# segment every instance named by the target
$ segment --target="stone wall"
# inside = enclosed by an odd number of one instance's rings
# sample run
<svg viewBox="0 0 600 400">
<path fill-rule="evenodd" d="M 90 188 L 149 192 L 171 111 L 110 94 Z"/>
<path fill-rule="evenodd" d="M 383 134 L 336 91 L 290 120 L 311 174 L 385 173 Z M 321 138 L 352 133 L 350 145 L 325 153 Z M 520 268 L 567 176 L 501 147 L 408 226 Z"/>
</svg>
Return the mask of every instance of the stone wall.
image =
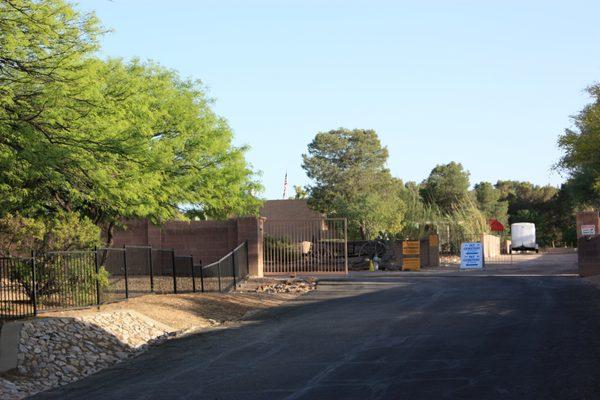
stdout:
<svg viewBox="0 0 600 400">
<path fill-rule="evenodd" d="M 114 312 L 93 314 L 76 318 L 41 318 L 19 323 L 20 331 L 15 344 L 17 350 L 15 370 L 4 374 L 4 378 L 0 378 L 0 399 L 19 399 L 53 387 L 70 383 L 146 350 L 149 344 L 158 343 L 177 333 L 173 329 L 134 311 L 125 310 Z"/>
</svg>

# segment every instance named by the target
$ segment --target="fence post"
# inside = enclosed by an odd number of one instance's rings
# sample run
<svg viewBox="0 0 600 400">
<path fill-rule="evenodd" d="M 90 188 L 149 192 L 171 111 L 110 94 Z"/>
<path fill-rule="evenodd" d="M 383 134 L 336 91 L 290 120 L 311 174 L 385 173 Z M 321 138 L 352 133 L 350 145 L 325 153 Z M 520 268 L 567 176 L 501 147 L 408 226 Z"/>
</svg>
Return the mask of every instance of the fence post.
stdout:
<svg viewBox="0 0 600 400">
<path fill-rule="evenodd" d="M 236 266 L 235 257 L 236 251 L 235 251 L 231 253 L 232 261 L 232 266 L 233 284 L 233 289 L 235 292 L 236 288 Z"/>
<path fill-rule="evenodd" d="M 32 269 L 32 294 L 33 310 L 34 316 L 38 316 L 37 301 L 37 289 L 36 268 L 36 254 L 35 250 L 32 250 L 31 255 L 32 263 L 31 261 Z"/>
<path fill-rule="evenodd" d="M 148 256 L 149 262 L 150 284 L 150 289 L 151 293 L 154 293 L 154 285 L 153 268 L 153 264 L 152 247 L 150 246 L 148 250 L 149 252 L 149 258 Z"/>
<path fill-rule="evenodd" d="M 173 288 L 174 294 L 177 294 L 177 283 L 176 274 L 175 255 L 175 249 L 172 249 L 171 255 L 172 261 L 173 281 Z"/>
<path fill-rule="evenodd" d="M 223 291 L 222 290 L 221 285 L 221 260 L 219 260 L 218 263 L 218 284 L 219 292 Z"/>
<path fill-rule="evenodd" d="M 195 293 L 196 291 L 195 278 L 195 274 L 193 260 L 193 256 L 190 256 L 191 278 L 192 276 L 192 292 Z"/>
<path fill-rule="evenodd" d="M 100 301 L 101 303 L 100 294 L 100 288 L 99 275 L 98 254 L 98 248 L 96 245 L 94 248 L 94 255 L 95 259 L 94 266 L 95 264 L 96 282 L 96 302 L 98 309 L 100 306 Z"/>
<path fill-rule="evenodd" d="M 128 278 L 127 258 L 127 249 L 125 245 L 123 247 L 123 263 L 125 279 L 125 298 L 129 298 Z"/>
<path fill-rule="evenodd" d="M 247 277 L 249 274 L 249 247 L 248 240 L 245 240 L 246 258 L 246 271 Z"/>
<path fill-rule="evenodd" d="M 348 262 L 348 237 L 347 220 L 348 219 L 344 218 L 344 261 L 345 265 L 344 266 L 345 270 L 345 274 L 348 275 L 349 271 Z"/>
<path fill-rule="evenodd" d="M 200 269 L 201 287 L 201 292 L 204 293 L 204 275 L 202 262 L 200 259 L 199 263 Z"/>
</svg>

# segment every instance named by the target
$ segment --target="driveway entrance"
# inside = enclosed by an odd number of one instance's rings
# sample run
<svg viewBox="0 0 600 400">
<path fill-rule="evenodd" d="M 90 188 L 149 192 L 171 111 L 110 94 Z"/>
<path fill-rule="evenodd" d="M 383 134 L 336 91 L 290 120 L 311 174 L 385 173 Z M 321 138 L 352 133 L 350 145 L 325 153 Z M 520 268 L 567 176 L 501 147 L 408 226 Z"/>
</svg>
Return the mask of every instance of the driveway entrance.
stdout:
<svg viewBox="0 0 600 400">
<path fill-rule="evenodd" d="M 600 397 L 600 380 L 595 372 L 600 366 L 600 289 L 579 277 L 546 273 L 526 275 L 500 272 L 486 276 L 454 273 L 449 276 L 430 276 L 341 279 L 321 282 L 318 290 L 300 298 L 292 305 L 262 313 L 225 331 L 198 334 L 169 342 L 137 358 L 73 384 L 36 397 L 42 399 L 99 399 L 116 398 L 139 399 L 353 399 L 590 399 Z M 530 264 L 531 271 L 565 271 L 547 258 L 542 264 Z"/>
</svg>

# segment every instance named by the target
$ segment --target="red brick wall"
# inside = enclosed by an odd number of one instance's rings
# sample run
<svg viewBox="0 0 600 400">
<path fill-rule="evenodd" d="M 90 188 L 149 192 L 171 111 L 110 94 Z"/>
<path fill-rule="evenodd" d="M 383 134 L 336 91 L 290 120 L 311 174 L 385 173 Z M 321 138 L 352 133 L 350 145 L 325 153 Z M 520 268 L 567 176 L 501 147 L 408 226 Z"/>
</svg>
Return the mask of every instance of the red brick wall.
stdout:
<svg viewBox="0 0 600 400">
<path fill-rule="evenodd" d="M 577 250 L 578 254 L 578 268 L 580 276 L 587 276 L 600 275 L 600 235 L 596 235 L 594 236 L 580 237 L 578 240 L 578 246 Z"/>
<path fill-rule="evenodd" d="M 288 199 L 286 200 L 267 200 L 261 208 L 260 213 L 261 216 L 272 220 L 306 220 L 323 218 L 321 214 L 310 209 L 307 204 L 307 200 L 303 199 Z"/>
<path fill-rule="evenodd" d="M 221 221 L 170 221 L 159 227 L 146 220 L 136 220 L 126 222 L 126 229 L 114 231 L 113 247 L 121 247 L 125 245 L 148 245 L 158 248 L 174 248 L 177 255 L 192 255 L 196 264 L 202 262 L 204 266 L 218 260 L 247 239 L 249 246 L 249 266 L 251 275 L 262 276 L 262 230 L 263 218 L 246 217 Z"/>
<path fill-rule="evenodd" d="M 586 211 L 582 212 L 578 212 L 576 215 L 577 234 L 577 238 L 581 238 L 583 236 L 581 230 L 581 225 L 594 225 L 596 230 L 596 234 L 600 234 L 600 224 L 599 213 L 596 211 Z"/>
</svg>

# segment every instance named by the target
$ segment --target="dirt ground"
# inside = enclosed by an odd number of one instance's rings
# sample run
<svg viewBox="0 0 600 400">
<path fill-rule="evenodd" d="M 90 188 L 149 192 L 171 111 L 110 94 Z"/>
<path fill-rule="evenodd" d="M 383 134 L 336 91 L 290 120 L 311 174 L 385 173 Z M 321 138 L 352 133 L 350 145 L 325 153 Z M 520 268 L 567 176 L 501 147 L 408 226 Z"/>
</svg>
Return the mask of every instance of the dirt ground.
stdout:
<svg viewBox="0 0 600 400">
<path fill-rule="evenodd" d="M 41 317 L 73 317 L 93 313 L 120 310 L 134 310 L 148 317 L 171 327 L 178 331 L 184 331 L 214 326 L 229 321 L 237 320 L 252 312 L 277 306 L 288 300 L 295 298 L 296 294 L 222 293 L 190 293 L 186 294 L 153 294 L 133 298 L 119 302 L 86 309 L 43 313 Z"/>
</svg>

